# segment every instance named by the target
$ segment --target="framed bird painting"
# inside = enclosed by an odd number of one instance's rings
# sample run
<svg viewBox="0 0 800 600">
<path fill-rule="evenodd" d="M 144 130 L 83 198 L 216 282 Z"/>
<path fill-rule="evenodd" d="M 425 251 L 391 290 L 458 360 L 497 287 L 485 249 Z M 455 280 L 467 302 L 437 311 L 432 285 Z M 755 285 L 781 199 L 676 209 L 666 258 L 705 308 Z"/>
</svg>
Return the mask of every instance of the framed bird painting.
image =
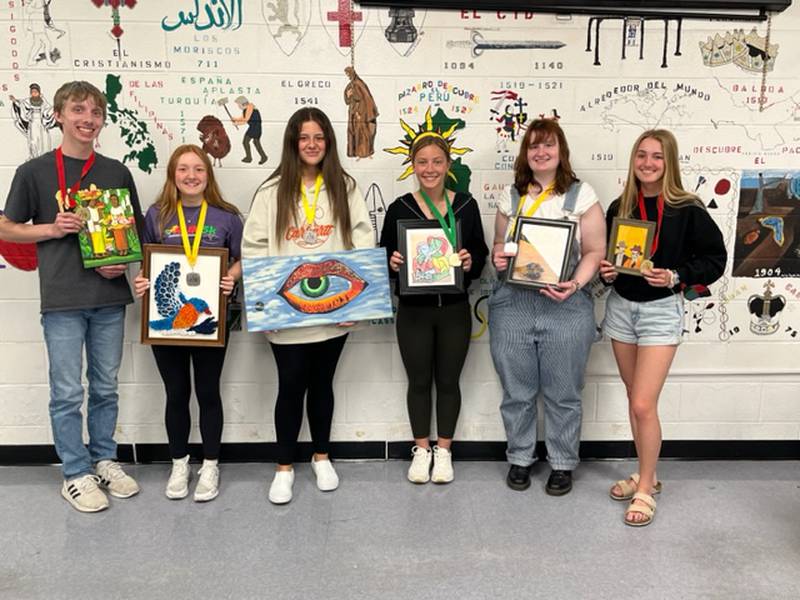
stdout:
<svg viewBox="0 0 800 600">
<path fill-rule="evenodd" d="M 191 266 L 181 246 L 173 245 L 145 244 L 143 256 L 143 275 L 150 280 L 150 287 L 142 300 L 141 341 L 145 344 L 205 346 L 224 346 L 225 336 L 227 300 L 220 289 L 220 280 L 227 272 L 228 248 L 200 248 L 195 264 Z"/>
</svg>

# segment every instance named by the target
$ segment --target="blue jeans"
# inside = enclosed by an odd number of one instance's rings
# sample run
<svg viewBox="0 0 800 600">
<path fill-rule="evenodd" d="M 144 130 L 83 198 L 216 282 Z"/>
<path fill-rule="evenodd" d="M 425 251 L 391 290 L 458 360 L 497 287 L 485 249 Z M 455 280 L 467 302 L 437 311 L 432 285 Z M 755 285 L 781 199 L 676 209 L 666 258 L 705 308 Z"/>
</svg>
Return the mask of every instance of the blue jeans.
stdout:
<svg viewBox="0 0 800 600">
<path fill-rule="evenodd" d="M 122 357 L 125 305 L 104 308 L 50 312 L 44 313 L 41 318 L 49 362 L 50 400 L 49 409 L 56 451 L 63 464 L 64 479 L 71 479 L 93 472 L 93 464 L 101 460 L 116 459 L 116 443 L 113 438 L 117 420 L 118 406 L 117 377 Z M 89 439 L 88 450 L 83 441 L 83 418 L 81 410 L 84 394 L 81 380 L 83 347 L 86 346 L 88 387 L 87 424 Z"/>
</svg>

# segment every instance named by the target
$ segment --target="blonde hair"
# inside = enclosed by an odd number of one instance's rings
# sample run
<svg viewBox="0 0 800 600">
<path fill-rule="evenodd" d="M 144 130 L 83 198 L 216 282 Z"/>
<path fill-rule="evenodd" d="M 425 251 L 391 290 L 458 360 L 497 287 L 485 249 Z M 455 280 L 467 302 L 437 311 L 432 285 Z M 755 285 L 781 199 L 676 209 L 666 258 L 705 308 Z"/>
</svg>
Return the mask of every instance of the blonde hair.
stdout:
<svg viewBox="0 0 800 600">
<path fill-rule="evenodd" d="M 683 188 L 679 165 L 677 140 L 671 132 L 663 129 L 646 130 L 638 137 L 633 146 L 630 157 L 627 179 L 621 196 L 617 215 L 622 218 L 631 218 L 634 208 L 638 205 L 639 183 L 635 173 L 634 166 L 637 152 L 642 142 L 646 139 L 653 139 L 660 143 L 664 161 L 664 172 L 661 182 L 661 191 L 666 205 L 676 208 L 690 204 L 694 204 L 705 208 L 699 197 Z"/>
</svg>

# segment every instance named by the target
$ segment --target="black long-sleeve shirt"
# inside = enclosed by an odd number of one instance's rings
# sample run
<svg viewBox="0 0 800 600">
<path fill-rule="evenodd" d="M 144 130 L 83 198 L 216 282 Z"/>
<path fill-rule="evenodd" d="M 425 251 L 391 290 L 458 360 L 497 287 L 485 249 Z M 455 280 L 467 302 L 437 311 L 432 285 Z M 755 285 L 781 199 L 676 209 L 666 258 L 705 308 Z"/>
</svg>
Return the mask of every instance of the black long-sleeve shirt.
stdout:
<svg viewBox="0 0 800 600">
<path fill-rule="evenodd" d="M 456 193 L 452 201 L 453 212 L 461 231 L 461 246 L 471 254 L 472 264 L 470 271 L 464 273 L 465 291 L 472 281 L 479 278 L 488 256 L 488 249 L 485 241 L 478 204 L 470 194 Z M 386 248 L 388 259 L 398 248 L 397 221 L 407 219 L 428 220 L 411 193 L 398 197 L 388 208 L 381 232 L 379 246 Z M 409 306 L 436 306 L 449 305 L 465 301 L 468 295 L 464 293 L 399 295 L 400 303 Z M 389 271 L 390 277 L 396 280 L 398 275 L 390 267 Z"/>
<path fill-rule="evenodd" d="M 687 204 L 679 207 L 665 206 L 658 246 L 655 253 L 651 258 L 656 268 L 663 268 L 677 271 L 681 283 L 690 286 L 698 284 L 708 286 L 721 277 L 725 269 L 727 254 L 722 233 L 707 211 L 701 205 Z M 613 284 L 615 290 L 623 297 L 631 301 L 644 302 L 666 297 L 679 289 L 651 287 L 643 277 L 620 273 Z M 657 197 L 644 197 L 647 220 L 657 222 Z M 618 199 L 611 204 L 606 214 L 607 230 L 610 237 L 612 220 L 617 214 L 619 203 Z M 635 205 L 632 218 L 640 219 L 639 207 Z"/>
</svg>

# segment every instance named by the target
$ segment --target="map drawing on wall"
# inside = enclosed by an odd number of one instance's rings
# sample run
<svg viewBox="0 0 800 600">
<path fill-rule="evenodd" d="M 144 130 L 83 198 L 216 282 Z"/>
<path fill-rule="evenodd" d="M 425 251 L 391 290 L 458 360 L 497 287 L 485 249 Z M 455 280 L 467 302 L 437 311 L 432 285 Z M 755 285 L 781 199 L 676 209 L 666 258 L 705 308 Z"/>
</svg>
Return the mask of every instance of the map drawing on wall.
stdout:
<svg viewBox="0 0 800 600">
<path fill-rule="evenodd" d="M 26 34 L 32 39 L 27 61 L 28 66 L 36 66 L 44 64 L 54 67 L 62 57 L 61 50 L 57 47 L 53 38 L 58 41 L 66 32 L 55 26 L 50 12 L 52 0 L 29 0 L 24 5 L 23 21 Z"/>
<path fill-rule="evenodd" d="M 37 269 L 38 265 L 38 257 L 35 243 L 17 243 L 0 240 L 0 256 L 10 265 L 20 270 L 27 271 L 32 271 Z M 4 215 L 1 209 L 0 211 L 0 216 Z M 5 268 L 5 265 L 0 265 L 0 268 Z"/>
<path fill-rule="evenodd" d="M 389 10 L 378 10 L 378 19 L 384 34 L 385 38 L 395 52 L 404 57 L 410 56 L 420 43 L 424 34 L 422 30 L 427 14 L 427 10 L 410 8 L 390 8 Z"/>
<path fill-rule="evenodd" d="M 291 56 L 295 51 L 306 34 L 308 30 L 311 18 L 311 2 L 307 0 L 262 0 L 262 14 L 266 23 L 271 36 L 282 52 L 287 56 Z"/>
<path fill-rule="evenodd" d="M 743 29 L 728 31 L 723 35 L 717 34 L 708 37 L 707 42 L 698 42 L 704 66 L 717 67 L 732 64 L 746 71 L 757 73 L 762 73 L 766 65 L 766 71 L 773 71 L 780 45 L 770 43 L 767 49 L 767 38 L 759 35 L 754 27 L 749 33 L 745 34 Z"/>
<path fill-rule="evenodd" d="M 621 59 L 626 60 L 626 47 L 632 45 L 630 35 L 632 22 L 639 21 L 637 29 L 639 36 L 639 60 L 644 60 L 644 53 L 645 23 L 655 20 L 663 22 L 663 39 L 661 68 L 668 68 L 667 60 L 669 41 L 669 22 L 672 20 L 676 21 L 676 41 L 674 55 L 681 56 L 681 40 L 683 19 L 679 18 L 671 18 L 658 16 L 650 17 L 616 16 L 603 16 L 599 17 L 589 17 L 587 25 L 587 41 L 586 52 L 592 52 L 592 28 L 594 28 L 594 66 L 600 66 L 600 28 L 603 20 L 621 20 L 623 24 L 622 54 Z"/>
<path fill-rule="evenodd" d="M 135 162 L 139 169 L 147 173 L 151 173 L 154 167 L 158 165 L 158 160 L 154 142 L 149 132 L 147 123 L 140 118 L 138 113 L 135 109 L 123 108 L 117 104 L 117 100 L 123 88 L 120 75 L 107 74 L 106 79 L 106 86 L 105 93 L 108 104 L 107 108 L 108 118 L 111 122 L 119 126 L 121 137 L 130 151 L 122 157 L 122 163 Z"/>
<path fill-rule="evenodd" d="M 356 9 L 353 0 L 319 0 L 321 20 L 327 34 L 341 55 L 347 56 L 350 52 L 352 46 L 356 44 L 365 31 L 368 18 L 368 12 Z"/>
<path fill-rule="evenodd" d="M 230 152 L 231 148 L 231 143 L 223 124 L 222 121 L 213 115 L 204 115 L 196 127 L 200 133 L 199 138 L 202 145 L 202 149 L 208 154 L 214 166 L 222 167 L 222 158 L 226 157 Z"/>
<path fill-rule="evenodd" d="M 491 92 L 491 104 L 489 119 L 496 124 L 496 152 L 501 153 L 516 152 L 515 144 L 527 128 L 528 114 L 526 110 L 527 104 L 518 92 L 510 89 L 500 89 Z"/>
<path fill-rule="evenodd" d="M 461 156 L 472 151 L 472 148 L 455 146 L 455 131 L 465 128 L 465 122 L 460 119 L 450 119 L 440 107 L 433 116 L 429 107 L 425 115 L 425 121 L 415 130 L 400 118 L 400 124 L 405 134 L 400 141 L 401 145 L 383 150 L 388 153 L 405 156 L 403 163 L 407 167 L 398 178 L 399 182 L 413 174 L 410 153 L 414 142 L 418 137 L 436 136 L 444 139 L 450 149 L 451 158 L 453 158 L 446 182 L 446 188 L 457 192 L 461 191 L 468 192 L 472 170 L 461 161 Z"/>
<path fill-rule="evenodd" d="M 352 66 L 347 66 L 344 71 L 349 80 L 344 92 L 344 100 L 348 110 L 347 141 L 347 157 L 371 158 L 374 153 L 374 142 L 377 131 L 377 119 L 379 115 L 378 108 L 368 86 L 358 75 Z"/>
<path fill-rule="evenodd" d="M 744 171 L 742 175 L 734 256 L 733 277 L 800 277 L 800 171 Z"/>
<path fill-rule="evenodd" d="M 456 40 L 451 40 L 446 43 L 446 48 L 470 48 L 470 53 L 472 58 L 478 58 L 486 51 L 532 49 L 545 50 L 557 50 L 567 46 L 564 42 L 556 40 L 487 40 L 478 30 L 473 30 L 470 35 L 470 41 Z"/>
<path fill-rule="evenodd" d="M 29 87 L 29 98 L 18 99 L 14 95 L 9 95 L 14 123 L 17 129 L 26 137 L 28 149 L 28 158 L 35 158 L 51 150 L 52 144 L 49 130 L 55 128 L 57 125 L 52 106 L 42 94 L 40 86 L 36 83 L 31 83 Z"/>
</svg>

